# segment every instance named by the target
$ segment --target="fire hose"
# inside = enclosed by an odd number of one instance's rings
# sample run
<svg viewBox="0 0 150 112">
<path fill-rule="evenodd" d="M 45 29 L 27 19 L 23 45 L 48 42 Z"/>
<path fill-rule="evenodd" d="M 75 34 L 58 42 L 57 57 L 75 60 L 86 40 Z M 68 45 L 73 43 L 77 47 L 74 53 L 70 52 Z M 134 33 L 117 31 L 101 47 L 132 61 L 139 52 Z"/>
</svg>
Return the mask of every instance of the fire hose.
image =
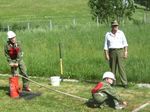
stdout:
<svg viewBox="0 0 150 112">
<path fill-rule="evenodd" d="M 25 79 L 26 79 L 34 84 L 47 89 L 55 92 L 58 93 L 71 97 L 72 97 L 81 101 L 89 101 L 87 100 L 89 99 L 85 98 L 78 96 L 74 95 L 64 92 L 54 89 L 51 88 L 45 85 L 39 83 L 29 78 L 23 76 L 19 74 L 17 75 Z"/>
<path fill-rule="evenodd" d="M 132 111 L 133 112 L 138 112 L 142 109 L 149 105 L 150 105 L 150 101 L 146 103 L 137 108 Z"/>
</svg>

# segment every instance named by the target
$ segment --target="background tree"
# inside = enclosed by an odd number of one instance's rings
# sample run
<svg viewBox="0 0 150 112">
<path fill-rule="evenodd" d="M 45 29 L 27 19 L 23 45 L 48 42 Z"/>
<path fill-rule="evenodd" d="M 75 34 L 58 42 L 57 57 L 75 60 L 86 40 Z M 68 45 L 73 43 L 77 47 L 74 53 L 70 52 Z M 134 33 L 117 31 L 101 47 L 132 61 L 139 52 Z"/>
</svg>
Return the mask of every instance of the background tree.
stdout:
<svg viewBox="0 0 150 112">
<path fill-rule="evenodd" d="M 135 0 L 135 3 L 142 5 L 146 7 L 146 10 L 150 10 L 150 0 Z"/>
<path fill-rule="evenodd" d="M 118 19 L 116 20 L 120 21 L 124 18 L 126 17 L 130 19 L 131 19 L 131 17 L 135 9 L 134 5 L 134 1 L 132 0 L 89 0 L 89 3 L 88 3 L 91 9 L 91 12 L 93 16 L 92 17 L 95 21 L 98 17 L 98 21 L 101 23 L 107 23 L 114 19 Z"/>
</svg>

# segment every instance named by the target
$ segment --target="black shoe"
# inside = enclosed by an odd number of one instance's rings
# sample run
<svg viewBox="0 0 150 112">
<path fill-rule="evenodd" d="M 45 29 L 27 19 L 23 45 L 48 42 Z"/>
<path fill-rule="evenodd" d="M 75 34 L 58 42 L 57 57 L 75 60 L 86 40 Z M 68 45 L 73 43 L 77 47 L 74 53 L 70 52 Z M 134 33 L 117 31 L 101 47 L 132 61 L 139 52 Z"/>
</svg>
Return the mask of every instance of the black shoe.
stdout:
<svg viewBox="0 0 150 112">
<path fill-rule="evenodd" d="M 95 108 L 99 107 L 98 102 L 97 104 L 95 100 L 91 98 L 92 99 L 90 99 L 85 103 L 88 107 Z"/>
</svg>

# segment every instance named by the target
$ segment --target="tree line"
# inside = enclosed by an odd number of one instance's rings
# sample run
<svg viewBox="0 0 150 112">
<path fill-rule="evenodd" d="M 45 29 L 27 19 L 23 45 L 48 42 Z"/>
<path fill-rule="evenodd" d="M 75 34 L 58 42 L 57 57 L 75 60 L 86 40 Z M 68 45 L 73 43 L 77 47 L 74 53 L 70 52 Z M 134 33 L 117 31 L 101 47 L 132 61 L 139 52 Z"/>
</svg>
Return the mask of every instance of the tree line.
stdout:
<svg viewBox="0 0 150 112">
<path fill-rule="evenodd" d="M 138 4 L 144 5 L 148 11 L 150 8 L 150 0 L 134 0 L 136 1 L 132 0 L 89 0 L 88 4 L 91 9 L 92 18 L 95 20 L 97 20 L 97 17 L 100 24 L 101 23 L 107 23 L 114 19 L 119 21 L 120 22 L 124 19 L 126 18 L 130 20 L 134 19 L 132 17 L 132 16 L 135 11 L 135 3 Z"/>
<path fill-rule="evenodd" d="M 135 0 L 135 3 L 139 4 L 146 7 L 146 10 L 150 10 L 150 0 Z"/>
</svg>

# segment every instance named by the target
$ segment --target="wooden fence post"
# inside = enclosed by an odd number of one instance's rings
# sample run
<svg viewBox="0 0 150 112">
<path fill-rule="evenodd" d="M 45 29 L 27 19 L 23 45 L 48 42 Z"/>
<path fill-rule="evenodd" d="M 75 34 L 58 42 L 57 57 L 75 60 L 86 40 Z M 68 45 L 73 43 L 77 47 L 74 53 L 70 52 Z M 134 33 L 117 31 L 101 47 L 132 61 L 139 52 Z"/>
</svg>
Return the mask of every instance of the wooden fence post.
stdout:
<svg viewBox="0 0 150 112">
<path fill-rule="evenodd" d="M 10 30 L 10 26 L 8 24 L 7 26 L 7 30 L 9 31 Z"/>
<path fill-rule="evenodd" d="M 97 15 L 97 27 L 99 27 L 99 17 Z"/>
<path fill-rule="evenodd" d="M 52 24 L 52 20 L 50 20 L 49 23 L 49 29 L 52 30 L 53 28 Z"/>
<path fill-rule="evenodd" d="M 144 18 L 144 23 L 148 22 L 147 21 L 146 18 L 147 20 L 147 15 L 145 11 L 144 13 L 144 17 L 143 20 Z"/>
<path fill-rule="evenodd" d="M 74 17 L 73 22 L 73 26 L 76 26 L 76 19 Z"/>
<path fill-rule="evenodd" d="M 30 29 L 30 23 L 28 21 L 27 27 L 29 31 Z"/>
</svg>

